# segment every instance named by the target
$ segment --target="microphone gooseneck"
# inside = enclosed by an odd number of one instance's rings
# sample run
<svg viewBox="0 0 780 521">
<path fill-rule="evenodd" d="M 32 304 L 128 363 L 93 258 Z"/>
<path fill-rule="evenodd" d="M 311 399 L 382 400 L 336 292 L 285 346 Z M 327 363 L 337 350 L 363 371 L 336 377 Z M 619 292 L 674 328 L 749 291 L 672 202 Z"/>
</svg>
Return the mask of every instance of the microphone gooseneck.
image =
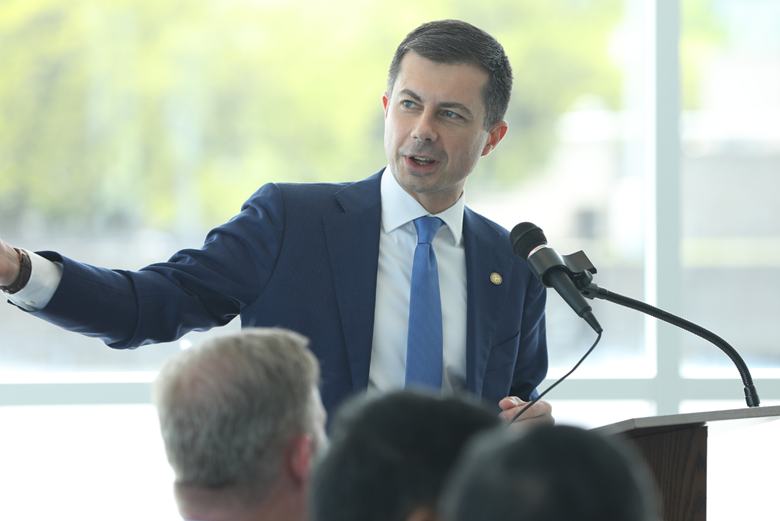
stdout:
<svg viewBox="0 0 780 521">
<path fill-rule="evenodd" d="M 592 283 L 586 290 L 592 294 L 594 298 L 602 299 L 649 315 L 694 334 L 720 348 L 731 360 L 739 372 L 743 383 L 745 398 L 748 407 L 756 407 L 760 405 L 760 400 L 748 367 L 737 351 L 725 340 L 706 329 L 687 320 L 653 306 L 610 291 L 604 288 L 600 288 Z"/>
<path fill-rule="evenodd" d="M 592 282 L 592 274 L 597 272 L 582 251 L 562 257 L 549 247 L 543 232 L 539 227 L 531 223 L 526 222 L 516 225 L 510 234 L 510 245 L 514 253 L 526 259 L 533 273 L 544 286 L 555 288 L 577 313 L 589 323 L 597 333 L 601 333 L 601 328 L 596 329 L 588 318 L 595 320 L 590 308 L 584 301 L 580 302 L 573 294 L 582 299 L 583 295 L 589 299 L 599 298 L 642 312 L 699 336 L 720 348 L 732 361 L 739 371 L 744 387 L 745 397 L 748 407 L 760 406 L 760 400 L 748 368 L 744 361 L 735 349 L 724 340 L 713 333 L 693 323 L 651 305 L 608 291 Z"/>
</svg>

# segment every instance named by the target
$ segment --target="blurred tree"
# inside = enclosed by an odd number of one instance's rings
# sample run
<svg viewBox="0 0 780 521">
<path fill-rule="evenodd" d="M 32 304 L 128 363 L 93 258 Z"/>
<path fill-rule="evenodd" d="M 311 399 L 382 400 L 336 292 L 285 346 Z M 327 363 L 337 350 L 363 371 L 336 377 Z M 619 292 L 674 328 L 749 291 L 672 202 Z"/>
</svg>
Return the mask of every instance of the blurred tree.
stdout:
<svg viewBox="0 0 780 521">
<path fill-rule="evenodd" d="M 686 110 L 694 110 L 700 108 L 701 82 L 702 74 L 706 66 L 727 39 L 727 30 L 725 21 L 720 18 L 715 0 L 687 0 L 681 3 L 682 10 L 680 52 L 682 108 Z"/>
<path fill-rule="evenodd" d="M 620 0 L 497 0 L 486 5 L 460 0 L 398 1 L 390 6 L 379 1 L 231 0 L 4 0 L 0 5 L 0 199 L 0 218 L 5 229 L 38 214 L 50 228 L 98 232 L 152 226 L 181 231 L 200 230 L 228 219 L 257 187 L 267 181 L 342 181 L 362 178 L 384 166 L 383 117 L 380 100 L 391 55 L 404 34 L 426 20 L 459 17 L 487 30 L 503 43 L 515 69 L 516 86 L 508 117 L 511 129 L 500 151 L 480 163 L 479 185 L 503 186 L 538 172 L 555 144 L 554 121 L 583 93 L 598 95 L 609 107 L 619 108 L 620 77 L 606 50 L 611 31 L 621 18 Z"/>
</svg>

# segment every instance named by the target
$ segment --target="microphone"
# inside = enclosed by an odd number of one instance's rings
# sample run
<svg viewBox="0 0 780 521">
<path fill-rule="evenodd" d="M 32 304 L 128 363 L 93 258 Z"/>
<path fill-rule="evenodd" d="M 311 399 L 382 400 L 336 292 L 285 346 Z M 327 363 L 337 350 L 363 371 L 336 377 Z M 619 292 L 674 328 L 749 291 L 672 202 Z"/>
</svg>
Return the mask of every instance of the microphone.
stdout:
<svg viewBox="0 0 780 521">
<path fill-rule="evenodd" d="M 542 230 L 537 226 L 528 222 L 523 222 L 515 226 L 510 234 L 510 245 L 515 254 L 527 260 L 532 271 L 543 285 L 548 288 L 552 287 L 565 300 L 578 316 L 584 319 L 597 334 L 603 331 L 594 315 L 592 309 L 575 285 L 570 276 L 570 270 L 561 256 L 552 248 L 547 245 L 547 240 Z"/>
</svg>

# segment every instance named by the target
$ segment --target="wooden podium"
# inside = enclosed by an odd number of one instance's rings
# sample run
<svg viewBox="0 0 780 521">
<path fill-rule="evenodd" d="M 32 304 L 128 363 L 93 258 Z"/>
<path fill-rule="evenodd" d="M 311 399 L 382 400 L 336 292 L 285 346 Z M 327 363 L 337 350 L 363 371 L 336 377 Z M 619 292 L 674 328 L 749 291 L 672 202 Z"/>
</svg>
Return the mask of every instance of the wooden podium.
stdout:
<svg viewBox="0 0 780 521">
<path fill-rule="evenodd" d="M 631 419 L 594 429 L 593 431 L 608 435 L 619 435 L 630 439 L 644 457 L 655 476 L 662 496 L 662 512 L 664 521 L 705 521 L 707 501 L 707 451 L 708 429 L 740 429 L 747 426 L 780 418 L 780 406 L 772 406 L 719 411 Z M 742 477 L 734 476 L 735 480 Z"/>
</svg>

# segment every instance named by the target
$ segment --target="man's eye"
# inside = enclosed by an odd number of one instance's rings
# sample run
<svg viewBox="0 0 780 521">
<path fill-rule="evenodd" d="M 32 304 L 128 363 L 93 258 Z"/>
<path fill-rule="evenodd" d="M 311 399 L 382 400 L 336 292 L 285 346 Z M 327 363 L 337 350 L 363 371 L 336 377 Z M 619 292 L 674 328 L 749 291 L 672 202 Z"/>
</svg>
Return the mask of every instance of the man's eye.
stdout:
<svg viewBox="0 0 780 521">
<path fill-rule="evenodd" d="M 449 110 L 445 110 L 443 113 L 446 118 L 456 118 L 460 117 L 459 114 Z"/>
<path fill-rule="evenodd" d="M 418 105 L 414 102 L 409 100 L 404 100 L 403 102 L 402 100 L 402 105 L 407 108 L 416 108 L 417 106 Z"/>
</svg>

